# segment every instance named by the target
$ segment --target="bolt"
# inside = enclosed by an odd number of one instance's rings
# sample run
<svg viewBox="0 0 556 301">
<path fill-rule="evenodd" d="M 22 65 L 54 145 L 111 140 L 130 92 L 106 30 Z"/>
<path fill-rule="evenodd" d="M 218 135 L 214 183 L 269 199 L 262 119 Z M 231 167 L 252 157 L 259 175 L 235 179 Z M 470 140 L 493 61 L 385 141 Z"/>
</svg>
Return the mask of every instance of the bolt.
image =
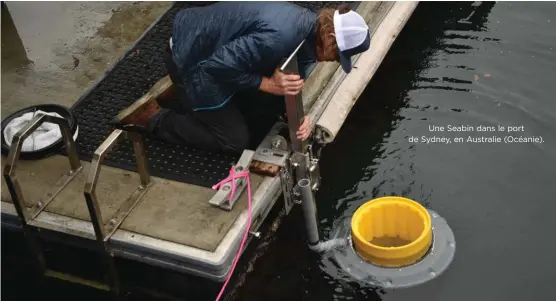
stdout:
<svg viewBox="0 0 556 301">
<path fill-rule="evenodd" d="M 139 185 L 138 188 L 138 190 L 142 191 L 143 190 L 146 188 L 142 185 Z"/>
<path fill-rule="evenodd" d="M 43 202 L 42 201 L 38 201 L 36 205 L 37 208 L 39 208 L 43 206 Z"/>
<path fill-rule="evenodd" d="M 116 219 L 112 219 L 108 222 L 110 222 L 110 224 L 115 225 L 117 223 Z"/>
<path fill-rule="evenodd" d="M 69 175 L 73 175 L 74 171 L 72 170 L 70 170 L 70 172 L 69 170 L 67 174 Z"/>
<path fill-rule="evenodd" d="M 277 148 L 279 148 L 281 145 L 281 141 L 278 139 L 277 139 L 273 141 L 272 146 L 272 147 Z"/>
</svg>

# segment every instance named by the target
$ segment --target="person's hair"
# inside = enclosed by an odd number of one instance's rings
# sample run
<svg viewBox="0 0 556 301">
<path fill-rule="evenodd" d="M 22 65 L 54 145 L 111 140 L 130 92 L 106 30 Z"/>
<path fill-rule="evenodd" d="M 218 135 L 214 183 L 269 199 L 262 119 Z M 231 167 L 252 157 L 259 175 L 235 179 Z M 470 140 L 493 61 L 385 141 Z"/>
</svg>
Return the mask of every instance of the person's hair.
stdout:
<svg viewBox="0 0 556 301">
<path fill-rule="evenodd" d="M 329 7 L 322 9 L 318 12 L 316 25 L 317 39 L 317 45 L 323 49 L 324 49 L 324 38 L 331 33 L 334 33 L 334 16 L 335 10 L 338 10 L 340 14 L 345 14 L 351 10 L 348 4 L 341 4 L 335 7 Z M 337 52 L 337 45 L 335 41 L 331 47 L 334 49 L 326 49 L 329 51 L 333 51 Z"/>
</svg>

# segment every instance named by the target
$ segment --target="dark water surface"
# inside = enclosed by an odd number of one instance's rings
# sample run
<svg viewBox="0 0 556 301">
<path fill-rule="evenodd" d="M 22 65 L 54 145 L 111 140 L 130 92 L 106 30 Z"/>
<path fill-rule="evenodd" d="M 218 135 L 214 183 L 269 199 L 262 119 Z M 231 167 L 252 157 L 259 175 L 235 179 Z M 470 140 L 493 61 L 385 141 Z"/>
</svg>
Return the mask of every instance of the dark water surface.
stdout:
<svg viewBox="0 0 556 301">
<path fill-rule="evenodd" d="M 456 255 L 451 267 L 436 280 L 416 288 L 391 292 L 379 292 L 338 279 L 336 270 L 327 258 L 322 260 L 310 255 L 299 237 L 304 224 L 295 221 L 287 222 L 278 232 L 278 241 L 253 270 L 239 300 L 440 300 L 486 300 L 556 300 L 556 218 L 556 100 L 556 3 L 536 2 L 428 3 L 420 5 L 347 120 L 334 144 L 325 149 L 322 160 L 323 185 L 317 197 L 321 225 L 328 236 L 364 202 L 378 196 L 399 195 L 413 199 L 436 211 L 448 221 L 454 232 L 457 244 Z M 447 126 L 524 127 L 522 132 L 430 132 L 429 126 Z M 467 143 L 467 137 L 507 136 L 542 137 L 543 143 Z M 452 144 L 427 144 L 420 141 L 422 137 L 451 137 Z M 453 143 L 453 137 L 464 137 L 464 143 Z M 419 142 L 407 142 L 410 136 L 418 137 Z"/>
<path fill-rule="evenodd" d="M 342 277 L 328 258 L 320 258 L 308 250 L 305 243 L 303 222 L 298 208 L 283 221 L 266 253 L 255 263 L 235 295 L 235 300 L 293 301 L 298 300 L 437 300 L 442 301 L 493 300 L 556 300 L 554 285 L 556 277 L 556 106 L 556 4 L 547 2 L 477 2 L 454 3 L 422 2 L 408 23 L 346 122 L 335 142 L 324 150 L 321 163 L 323 182 L 317 197 L 320 222 L 325 239 L 364 202 L 378 196 L 399 195 L 413 199 L 436 211 L 448 221 L 454 232 L 457 243 L 456 255 L 451 267 L 436 280 L 415 288 L 390 292 L 377 291 L 370 287 L 360 286 Z M 448 126 L 523 127 L 521 132 L 430 132 L 429 126 Z M 51 288 L 41 296 L 73 296 L 73 300 L 103 300 L 102 294 L 63 286 Z M 504 137 L 510 135 L 517 137 L 542 137 L 543 143 L 503 143 Z M 420 142 L 423 137 L 451 137 L 451 144 Z M 503 142 L 466 142 L 468 137 L 500 137 Z M 464 137 L 464 142 L 454 143 L 454 137 Z M 418 137 L 418 142 L 409 142 L 409 137 Z M 139 278 L 156 277 L 142 273 Z"/>
</svg>

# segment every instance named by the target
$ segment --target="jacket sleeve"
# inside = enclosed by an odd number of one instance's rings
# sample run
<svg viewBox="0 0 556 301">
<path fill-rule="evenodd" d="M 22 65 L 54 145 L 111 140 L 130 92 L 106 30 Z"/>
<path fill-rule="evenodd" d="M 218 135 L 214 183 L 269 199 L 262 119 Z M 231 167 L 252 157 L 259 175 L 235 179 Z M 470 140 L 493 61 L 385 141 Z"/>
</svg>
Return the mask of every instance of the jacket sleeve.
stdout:
<svg viewBox="0 0 556 301">
<path fill-rule="evenodd" d="M 218 82 L 235 85 L 238 89 L 250 88 L 259 88 L 262 80 L 262 75 L 254 73 L 254 67 L 262 63 L 263 59 L 275 56 L 279 52 L 279 39 L 275 33 L 261 31 L 252 33 L 237 38 L 224 45 L 206 60 L 202 66 L 203 70 L 214 78 Z"/>
</svg>

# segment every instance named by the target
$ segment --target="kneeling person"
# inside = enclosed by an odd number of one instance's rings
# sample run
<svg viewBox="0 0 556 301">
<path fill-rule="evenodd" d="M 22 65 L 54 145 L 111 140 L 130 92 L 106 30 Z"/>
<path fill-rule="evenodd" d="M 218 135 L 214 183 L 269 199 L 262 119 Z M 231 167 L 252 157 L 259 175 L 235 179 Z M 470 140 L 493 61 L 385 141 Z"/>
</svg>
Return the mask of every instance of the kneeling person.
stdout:
<svg viewBox="0 0 556 301">
<path fill-rule="evenodd" d="M 249 125 L 257 127 L 252 121 L 257 116 L 272 126 L 284 112 L 284 95 L 295 95 L 301 91 L 307 71 L 318 61 L 338 61 L 346 73 L 351 71 L 351 56 L 367 50 L 370 44 L 370 34 L 365 20 L 346 5 L 336 8 L 327 8 L 315 13 L 294 4 L 283 2 L 240 3 L 236 2 L 221 2 L 210 6 L 186 9 L 176 14 L 171 38 L 167 46 L 164 62 L 173 84 L 174 97 L 167 100 L 150 100 L 134 105 L 134 109 L 118 118 L 121 125 L 139 125 L 158 138 L 172 143 L 192 145 L 206 150 L 240 152 L 247 148 L 251 141 Z M 281 60 L 289 56 L 304 39 L 305 41 L 297 56 L 302 76 L 283 73 L 276 69 Z M 307 116 L 297 132 L 297 138 L 305 140 L 311 135 L 312 123 Z M 253 97 L 253 91 L 261 94 Z M 272 97 L 259 97 L 265 95 Z"/>
</svg>

